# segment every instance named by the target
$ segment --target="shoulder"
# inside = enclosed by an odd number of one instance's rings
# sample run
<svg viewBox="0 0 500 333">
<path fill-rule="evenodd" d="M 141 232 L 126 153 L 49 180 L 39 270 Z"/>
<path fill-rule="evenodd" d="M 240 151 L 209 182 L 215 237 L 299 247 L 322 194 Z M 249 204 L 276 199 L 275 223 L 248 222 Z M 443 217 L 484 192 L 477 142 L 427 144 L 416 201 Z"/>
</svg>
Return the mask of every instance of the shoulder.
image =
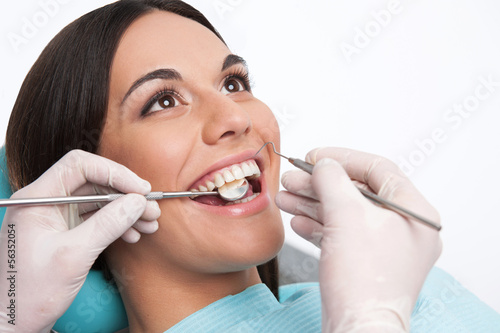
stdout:
<svg viewBox="0 0 500 333">
<path fill-rule="evenodd" d="M 285 285 L 279 287 L 279 302 L 282 303 L 289 302 L 297 299 L 307 294 L 314 293 L 319 295 L 319 282 L 304 282 L 302 283 L 296 283 Z"/>
<path fill-rule="evenodd" d="M 434 267 L 429 274 L 420 293 L 412 314 L 411 328 L 412 332 L 457 332 L 466 330 L 469 332 L 497 332 L 500 325 L 500 315 L 469 291 L 453 277 L 449 274 L 441 269 Z"/>
</svg>

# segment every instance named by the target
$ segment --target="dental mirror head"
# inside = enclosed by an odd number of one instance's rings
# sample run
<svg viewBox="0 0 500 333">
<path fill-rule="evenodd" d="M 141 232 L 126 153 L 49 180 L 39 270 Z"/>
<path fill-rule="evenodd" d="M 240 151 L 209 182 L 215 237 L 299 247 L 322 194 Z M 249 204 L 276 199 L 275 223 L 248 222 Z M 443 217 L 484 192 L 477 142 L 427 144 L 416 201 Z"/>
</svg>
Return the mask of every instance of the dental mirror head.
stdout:
<svg viewBox="0 0 500 333">
<path fill-rule="evenodd" d="M 245 196 L 249 189 L 249 183 L 244 177 L 243 179 L 239 179 L 229 183 L 227 183 L 217 189 L 218 192 L 221 198 L 227 201 L 235 201 L 241 199 Z"/>
</svg>

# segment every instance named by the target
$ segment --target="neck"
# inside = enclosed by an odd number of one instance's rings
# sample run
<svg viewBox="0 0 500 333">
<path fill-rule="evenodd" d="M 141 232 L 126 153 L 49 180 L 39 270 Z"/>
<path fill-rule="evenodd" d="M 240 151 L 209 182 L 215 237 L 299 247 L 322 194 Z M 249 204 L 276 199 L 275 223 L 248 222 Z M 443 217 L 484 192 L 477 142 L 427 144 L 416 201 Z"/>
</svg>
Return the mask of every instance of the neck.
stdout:
<svg viewBox="0 0 500 333">
<path fill-rule="evenodd" d="M 128 278 L 124 281 L 117 281 L 126 310 L 130 327 L 130 332 L 163 332 L 193 313 L 226 296 L 236 294 L 255 284 L 261 283 L 256 266 L 243 271 L 220 274 L 214 274 L 187 272 L 175 274 L 171 271 L 167 272 L 160 270 L 155 270 L 139 268 L 134 264 L 133 271 L 128 271 L 133 267 L 126 267 Z"/>
</svg>

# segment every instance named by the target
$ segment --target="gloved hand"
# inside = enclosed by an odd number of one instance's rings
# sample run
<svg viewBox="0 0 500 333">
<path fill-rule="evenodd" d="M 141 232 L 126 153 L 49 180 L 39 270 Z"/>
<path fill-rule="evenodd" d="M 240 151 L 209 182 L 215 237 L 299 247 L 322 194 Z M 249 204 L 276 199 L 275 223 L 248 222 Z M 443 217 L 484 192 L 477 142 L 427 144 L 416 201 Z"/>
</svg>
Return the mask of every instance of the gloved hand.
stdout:
<svg viewBox="0 0 500 333">
<path fill-rule="evenodd" d="M 15 193 L 11 198 L 81 195 L 96 194 L 96 188 L 104 189 L 108 186 L 119 192 L 137 194 L 129 194 L 100 208 L 95 204 L 78 205 L 78 214 L 87 216 L 87 220 L 73 229 L 69 230 L 68 223 L 72 213 L 68 205 L 23 207 L 12 207 L 7 209 L 0 233 L 0 332 L 48 332 L 70 305 L 81 288 L 94 261 L 105 248 L 120 237 L 129 243 L 138 242 L 141 233 L 152 233 L 158 229 L 159 205 L 154 201 L 147 201 L 143 196 L 151 192 L 151 185 L 137 176 L 125 167 L 102 157 L 81 151 L 71 151 L 33 183 Z M 15 298 L 15 326 L 7 323 L 11 319 L 9 306 Z M 8 296 L 9 289 L 14 289 L 15 297 Z M 15 279 L 8 280 L 13 274 Z M 12 274 L 7 271 L 17 271 Z"/>
<path fill-rule="evenodd" d="M 311 151 L 305 160 L 315 165 L 312 176 L 300 170 L 284 173 L 281 184 L 289 191 L 277 194 L 276 203 L 281 209 L 295 215 L 291 222 L 292 227 L 299 235 L 321 247 L 320 268 L 319 276 L 323 311 L 323 332 L 409 332 L 409 319 L 419 293 L 428 273 L 441 253 L 441 240 L 437 231 L 374 204 L 362 196 L 355 186 L 360 186 L 432 220 L 439 223 L 439 216 L 394 163 L 380 157 L 347 149 L 333 148 L 324 148 Z"/>
</svg>

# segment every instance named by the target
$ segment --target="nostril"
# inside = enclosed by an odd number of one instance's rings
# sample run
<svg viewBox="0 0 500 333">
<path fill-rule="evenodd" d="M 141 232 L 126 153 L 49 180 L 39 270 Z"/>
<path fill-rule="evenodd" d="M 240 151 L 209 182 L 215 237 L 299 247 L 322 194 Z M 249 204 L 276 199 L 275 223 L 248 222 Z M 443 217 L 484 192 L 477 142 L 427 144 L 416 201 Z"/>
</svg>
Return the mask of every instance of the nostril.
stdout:
<svg viewBox="0 0 500 333">
<path fill-rule="evenodd" d="M 226 132 L 220 137 L 221 139 L 225 137 L 234 135 L 237 134 L 233 131 L 228 131 Z"/>
</svg>

